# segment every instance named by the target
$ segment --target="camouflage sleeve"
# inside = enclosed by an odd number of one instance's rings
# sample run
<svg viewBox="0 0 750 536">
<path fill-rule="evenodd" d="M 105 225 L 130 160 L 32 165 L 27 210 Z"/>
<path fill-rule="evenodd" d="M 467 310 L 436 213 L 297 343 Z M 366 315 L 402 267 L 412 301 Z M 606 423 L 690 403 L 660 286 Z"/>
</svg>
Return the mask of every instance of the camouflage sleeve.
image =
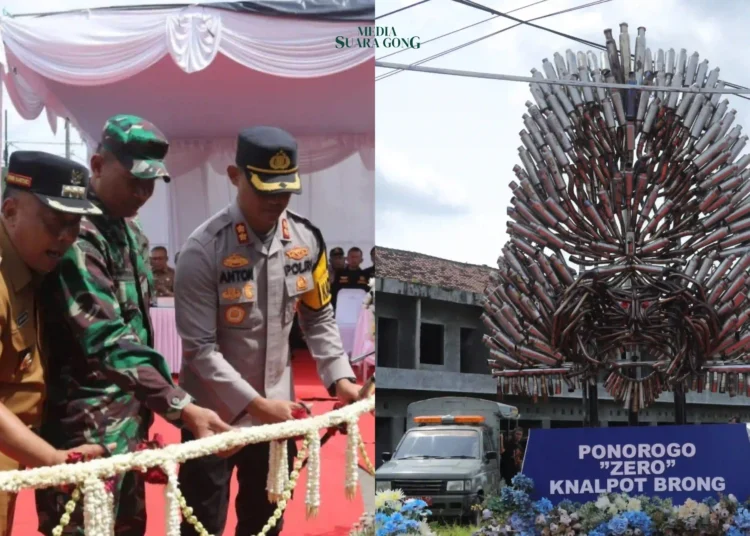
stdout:
<svg viewBox="0 0 750 536">
<path fill-rule="evenodd" d="M 317 245 L 317 258 L 313 271 L 313 289 L 302 295 L 298 312 L 300 327 L 305 335 L 307 346 L 316 362 L 318 374 L 325 387 L 332 393 L 337 381 L 344 378 L 355 378 L 354 374 L 343 346 L 331 303 L 330 284 L 328 272 L 326 247 L 321 233 L 316 227 L 312 229 Z"/>
<path fill-rule="evenodd" d="M 115 284 L 109 272 L 103 251 L 93 241 L 80 237 L 63 257 L 52 284 L 58 287 L 56 292 L 63 317 L 74 333 L 90 363 L 100 364 L 104 375 L 123 390 L 131 393 L 151 410 L 167 419 L 178 424 L 182 411 L 192 400 L 186 392 L 174 385 L 164 357 L 139 338 L 136 332 L 125 320 L 115 293 L 126 292 Z"/>
</svg>

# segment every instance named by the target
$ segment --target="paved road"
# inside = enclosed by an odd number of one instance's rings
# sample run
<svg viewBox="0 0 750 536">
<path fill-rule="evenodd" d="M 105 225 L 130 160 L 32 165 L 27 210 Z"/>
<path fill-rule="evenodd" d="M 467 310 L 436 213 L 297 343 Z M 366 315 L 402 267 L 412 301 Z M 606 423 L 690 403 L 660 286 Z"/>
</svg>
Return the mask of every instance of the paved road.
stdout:
<svg viewBox="0 0 750 536">
<path fill-rule="evenodd" d="M 367 472 L 360 468 L 359 469 L 359 476 L 364 505 L 365 512 L 374 513 L 375 509 L 374 501 L 375 491 L 375 482 L 374 477 L 370 476 Z"/>
</svg>

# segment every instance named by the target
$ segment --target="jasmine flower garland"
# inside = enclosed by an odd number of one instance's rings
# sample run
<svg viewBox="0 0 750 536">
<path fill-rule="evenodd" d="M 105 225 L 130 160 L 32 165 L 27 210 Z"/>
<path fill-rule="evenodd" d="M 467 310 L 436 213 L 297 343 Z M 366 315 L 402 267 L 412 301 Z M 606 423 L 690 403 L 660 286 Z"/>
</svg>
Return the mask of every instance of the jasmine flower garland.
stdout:
<svg viewBox="0 0 750 536">
<path fill-rule="evenodd" d="M 16 493 L 22 489 L 75 485 L 72 499 L 67 505 L 59 525 L 52 531 L 55 536 L 61 535 L 67 525 L 79 499 L 83 495 L 84 525 L 87 536 L 111 536 L 114 530 L 113 499 L 108 482 L 113 476 L 133 470 L 143 471 L 153 469 L 158 473 L 160 468 L 165 474 L 167 506 L 167 536 L 178 535 L 176 509 L 178 504 L 183 515 L 192 521 L 198 533 L 207 534 L 185 501 L 177 486 L 176 464 L 191 459 L 233 449 L 245 445 L 303 436 L 303 451 L 313 442 L 312 453 L 317 459 L 313 475 L 319 474 L 319 441 L 315 441 L 318 431 L 344 424 L 348 425 L 346 494 L 353 497 L 357 484 L 357 451 L 361 440 L 357 420 L 360 415 L 374 410 L 374 396 L 367 399 L 317 417 L 235 430 L 184 444 L 177 444 L 78 463 L 24 470 L 0 472 L 0 490 Z M 300 472 L 303 454 L 299 454 L 291 475 L 283 489 L 276 511 L 263 530 L 263 535 L 274 526 L 286 506 Z M 313 513 L 319 505 L 319 489 L 315 481 L 308 489 L 308 506 Z"/>
</svg>

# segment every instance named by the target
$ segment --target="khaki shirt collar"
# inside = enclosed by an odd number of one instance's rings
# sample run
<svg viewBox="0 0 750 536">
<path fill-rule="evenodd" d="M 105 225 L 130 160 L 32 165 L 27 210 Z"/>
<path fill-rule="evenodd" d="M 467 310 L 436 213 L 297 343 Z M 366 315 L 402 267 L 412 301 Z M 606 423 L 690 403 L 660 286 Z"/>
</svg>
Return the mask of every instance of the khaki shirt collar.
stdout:
<svg viewBox="0 0 750 536">
<path fill-rule="evenodd" d="M 33 282 L 33 276 L 31 271 L 23 261 L 19 255 L 8 234 L 5 226 L 5 222 L 0 219 L 0 250 L 2 257 L 2 262 L 15 292 L 19 292 Z"/>
</svg>

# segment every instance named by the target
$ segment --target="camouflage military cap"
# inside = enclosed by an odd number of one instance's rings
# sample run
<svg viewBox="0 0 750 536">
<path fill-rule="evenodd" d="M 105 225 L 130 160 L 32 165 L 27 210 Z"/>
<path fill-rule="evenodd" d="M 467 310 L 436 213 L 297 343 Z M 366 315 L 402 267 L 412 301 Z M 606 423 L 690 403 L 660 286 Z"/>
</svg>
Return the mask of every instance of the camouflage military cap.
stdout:
<svg viewBox="0 0 750 536">
<path fill-rule="evenodd" d="M 101 141 L 102 147 L 112 153 L 132 175 L 140 179 L 151 180 L 161 178 L 166 182 L 171 181 L 164 162 L 169 146 L 167 139 L 157 127 L 150 122 L 137 116 L 122 114 L 109 118 L 104 127 Z"/>
</svg>

